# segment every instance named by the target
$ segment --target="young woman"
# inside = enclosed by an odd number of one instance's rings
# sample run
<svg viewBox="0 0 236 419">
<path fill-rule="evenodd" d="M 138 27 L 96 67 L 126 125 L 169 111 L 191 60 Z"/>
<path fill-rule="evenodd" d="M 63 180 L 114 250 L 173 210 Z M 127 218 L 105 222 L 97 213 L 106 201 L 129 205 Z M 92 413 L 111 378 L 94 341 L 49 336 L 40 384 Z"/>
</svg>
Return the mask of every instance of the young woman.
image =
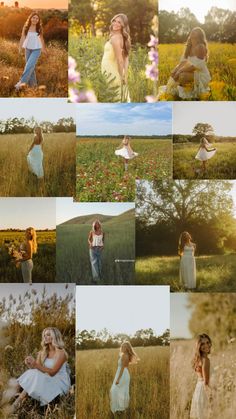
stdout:
<svg viewBox="0 0 236 419">
<path fill-rule="evenodd" d="M 209 92 L 209 84 L 211 77 L 207 66 L 208 54 L 208 47 L 205 32 L 200 27 L 196 27 L 191 31 L 187 41 L 184 53 L 179 63 L 172 72 L 169 80 L 167 86 L 162 86 L 160 89 L 160 94 L 165 91 L 168 94 L 176 96 L 183 99 L 200 99 L 202 94 Z"/>
<path fill-rule="evenodd" d="M 216 148 L 211 149 L 211 145 L 207 140 L 207 139 L 203 137 L 202 139 L 201 137 L 199 149 L 197 155 L 196 154 L 195 158 L 201 161 L 202 163 L 203 172 L 207 171 L 206 170 L 206 166 L 207 160 L 211 159 L 215 154 L 217 150 L 216 149 Z"/>
<path fill-rule="evenodd" d="M 128 169 L 128 161 L 138 156 L 138 153 L 134 152 L 131 147 L 130 142 L 130 137 L 126 136 L 124 136 L 124 138 L 121 143 L 118 149 L 116 150 L 115 151 L 116 156 L 120 156 L 124 158 L 125 162 L 125 171 L 129 170 Z"/>
<path fill-rule="evenodd" d="M 41 343 L 42 349 L 38 354 L 37 359 L 35 359 L 31 356 L 26 356 L 25 363 L 29 369 L 18 378 L 19 387 L 23 389 L 19 396 L 13 404 L 12 409 L 15 413 L 23 402 L 27 395 L 40 402 L 40 406 L 45 406 L 57 397 L 57 396 L 68 393 L 70 386 L 70 378 L 67 365 L 68 356 L 64 348 L 64 345 L 60 331 L 56 328 L 52 327 L 48 327 L 42 331 L 42 341 Z"/>
<path fill-rule="evenodd" d="M 33 262 L 32 257 L 33 259 L 33 254 L 37 253 L 37 241 L 36 232 L 34 228 L 30 227 L 26 229 L 25 236 L 25 240 L 20 246 L 20 247 L 19 251 L 14 251 L 12 256 L 16 259 L 16 263 L 20 263 L 21 267 L 21 270 L 24 283 L 27 283 L 32 284 L 32 278 Z"/>
<path fill-rule="evenodd" d="M 110 407 L 113 414 L 115 415 L 116 413 L 123 412 L 128 408 L 129 404 L 129 388 L 130 382 L 129 365 L 136 363 L 139 359 L 131 346 L 130 342 L 126 341 L 120 346 L 120 353 L 118 361 L 118 366 L 112 386 L 110 392 Z"/>
<path fill-rule="evenodd" d="M 198 379 L 195 390 L 193 396 L 191 405 L 190 418 L 193 419 L 207 419 L 209 416 L 209 403 L 211 400 L 211 390 L 209 386 L 210 378 L 210 361 L 208 357 L 210 353 L 212 344 L 210 337 L 206 334 L 202 334 L 197 337 L 195 355 L 192 364 L 193 368 L 197 375 Z"/>
<path fill-rule="evenodd" d="M 32 87 L 37 86 L 37 81 L 35 72 L 35 68 L 39 57 L 42 52 L 47 54 L 47 53 L 43 37 L 43 33 L 41 20 L 39 14 L 33 11 L 28 18 L 23 28 L 19 46 L 19 52 L 21 52 L 22 48 L 25 49 L 25 56 L 26 64 L 22 75 L 19 81 L 15 86 L 16 90 L 20 90 L 22 86 L 26 84 Z"/>
<path fill-rule="evenodd" d="M 181 233 L 179 240 L 178 253 L 180 257 L 180 268 L 179 272 L 180 278 L 180 282 L 184 287 L 188 289 L 192 289 L 196 288 L 196 264 L 194 255 L 196 246 L 192 241 L 192 236 L 186 231 Z"/>
<path fill-rule="evenodd" d="M 131 46 L 130 32 L 127 15 L 123 14 L 118 14 L 112 18 L 111 22 L 110 31 L 110 39 L 106 43 L 104 49 L 104 54 L 102 59 L 101 68 L 102 73 L 106 75 L 109 79 L 110 84 L 117 89 L 116 101 L 121 102 L 130 102 L 130 100 L 127 83 L 129 59 L 129 54 Z"/>
<path fill-rule="evenodd" d="M 104 243 L 105 235 L 103 231 L 102 232 L 102 227 L 100 222 L 99 220 L 95 220 L 92 225 L 92 229 L 89 233 L 88 239 L 89 249 L 90 260 L 92 272 L 93 282 L 96 283 L 102 279 L 102 268 L 101 255 L 104 248 Z"/>
<path fill-rule="evenodd" d="M 42 148 L 43 142 L 43 136 L 41 127 L 37 126 L 34 130 L 34 139 L 30 147 L 27 157 L 28 166 L 30 171 L 36 175 L 38 179 L 42 179 L 44 177 L 43 162 L 43 152 Z"/>
</svg>

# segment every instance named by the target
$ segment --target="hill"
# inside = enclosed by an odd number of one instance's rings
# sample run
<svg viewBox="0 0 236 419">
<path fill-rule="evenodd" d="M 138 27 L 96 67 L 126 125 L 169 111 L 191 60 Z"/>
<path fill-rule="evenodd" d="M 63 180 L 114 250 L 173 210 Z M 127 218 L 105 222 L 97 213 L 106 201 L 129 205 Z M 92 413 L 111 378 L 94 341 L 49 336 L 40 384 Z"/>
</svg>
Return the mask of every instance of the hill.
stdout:
<svg viewBox="0 0 236 419">
<path fill-rule="evenodd" d="M 131 209 L 119 215 L 115 216 L 100 214 L 90 214 L 85 216 L 81 216 L 75 217 L 60 224 L 60 226 L 65 225 L 71 225 L 84 224 L 91 225 L 94 221 L 95 219 L 99 219 L 102 224 L 107 223 L 112 224 L 126 221 L 133 220 L 135 215 L 135 210 Z"/>
</svg>

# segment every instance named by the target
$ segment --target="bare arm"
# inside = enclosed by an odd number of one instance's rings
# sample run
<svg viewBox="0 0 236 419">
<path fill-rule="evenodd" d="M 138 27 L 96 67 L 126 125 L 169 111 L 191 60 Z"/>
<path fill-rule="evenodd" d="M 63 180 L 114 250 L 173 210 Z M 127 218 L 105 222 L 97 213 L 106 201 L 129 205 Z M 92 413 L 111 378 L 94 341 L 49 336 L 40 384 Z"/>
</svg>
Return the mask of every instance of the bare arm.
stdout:
<svg viewBox="0 0 236 419">
<path fill-rule="evenodd" d="M 47 51 L 44 39 L 42 32 L 39 36 L 40 36 L 40 38 L 42 45 L 42 52 L 46 54 L 47 54 Z"/>
<path fill-rule="evenodd" d="M 204 358 L 203 361 L 202 371 L 204 383 L 207 386 L 209 386 L 210 376 L 210 360 L 208 358 Z"/>
<path fill-rule="evenodd" d="M 20 40 L 19 45 L 19 52 L 21 52 L 22 47 L 26 37 L 25 34 L 24 27 L 23 27 Z"/>
<path fill-rule="evenodd" d="M 88 242 L 90 249 L 92 247 L 93 235 L 92 231 L 90 231 L 89 234 L 88 238 Z"/>
<path fill-rule="evenodd" d="M 122 364 L 119 375 L 116 381 L 116 384 L 119 384 L 119 382 L 123 374 L 124 369 L 128 367 L 129 363 L 129 359 L 127 355 L 125 354 L 124 353 L 121 359 L 122 359 Z"/>
<path fill-rule="evenodd" d="M 32 251 L 32 246 L 30 242 L 28 240 L 26 243 L 26 250 L 22 255 L 22 259 L 23 261 L 29 259 L 33 258 L 32 257 L 33 252 Z"/>
<path fill-rule="evenodd" d="M 66 356 L 64 351 L 60 351 L 57 357 L 57 359 L 53 368 L 48 368 L 43 366 L 39 361 L 39 357 L 38 355 L 37 360 L 32 360 L 31 364 L 30 362 L 31 368 L 39 369 L 38 370 L 44 373 L 46 373 L 53 377 L 54 376 L 55 376 L 62 366 L 66 361 Z"/>
<path fill-rule="evenodd" d="M 116 62 L 117 60 L 119 74 L 122 80 L 124 80 L 125 76 L 125 64 L 123 54 L 123 52 L 122 37 L 119 35 L 116 35 L 112 36 L 110 41 L 112 45 L 115 54 Z"/>
</svg>

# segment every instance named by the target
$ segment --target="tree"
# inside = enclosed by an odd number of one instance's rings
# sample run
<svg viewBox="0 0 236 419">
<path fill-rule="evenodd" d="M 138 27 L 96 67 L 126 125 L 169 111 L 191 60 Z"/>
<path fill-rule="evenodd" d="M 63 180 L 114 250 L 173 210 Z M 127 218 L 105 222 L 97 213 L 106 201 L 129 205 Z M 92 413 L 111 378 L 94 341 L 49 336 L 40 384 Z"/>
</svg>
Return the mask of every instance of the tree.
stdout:
<svg viewBox="0 0 236 419">
<path fill-rule="evenodd" d="M 206 123 L 197 123 L 194 127 L 192 132 L 195 136 L 195 141 L 198 142 L 201 138 L 206 137 L 209 139 L 212 139 L 210 138 L 214 137 L 214 130 L 212 126 L 210 124 Z"/>
</svg>

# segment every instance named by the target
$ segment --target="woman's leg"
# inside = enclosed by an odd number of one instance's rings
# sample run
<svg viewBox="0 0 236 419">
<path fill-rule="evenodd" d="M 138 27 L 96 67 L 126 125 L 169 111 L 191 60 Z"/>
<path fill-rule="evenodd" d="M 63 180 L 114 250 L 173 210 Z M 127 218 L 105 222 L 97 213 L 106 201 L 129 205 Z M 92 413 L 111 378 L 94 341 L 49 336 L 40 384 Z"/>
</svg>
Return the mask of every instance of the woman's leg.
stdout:
<svg viewBox="0 0 236 419">
<path fill-rule="evenodd" d="M 32 278 L 33 262 L 32 260 L 29 260 L 21 262 L 21 270 L 24 283 L 32 283 Z"/>
<path fill-rule="evenodd" d="M 36 65 L 41 52 L 41 49 L 31 50 L 26 49 L 26 64 L 23 73 L 21 77 L 20 83 L 25 83 L 31 85 L 29 86 L 33 86 L 37 85 L 37 82 L 35 72 L 35 67 Z"/>
<path fill-rule="evenodd" d="M 203 166 L 203 170 L 205 173 L 206 169 L 206 161 L 204 161 L 202 162 Z"/>
<path fill-rule="evenodd" d="M 96 249 L 92 248 L 89 249 L 90 259 L 91 266 L 93 281 L 95 282 L 99 280 L 98 260 L 97 255 Z"/>
<path fill-rule="evenodd" d="M 178 83 L 182 86 L 184 86 L 190 83 L 193 83 L 194 81 L 194 74 L 191 72 L 183 72 L 179 75 L 178 79 Z"/>
<path fill-rule="evenodd" d="M 125 159 L 125 171 L 129 170 L 128 169 L 128 159 Z"/>
<path fill-rule="evenodd" d="M 102 250 L 100 249 L 98 249 L 97 256 L 97 260 L 98 272 L 99 278 L 101 281 L 102 277 L 102 262 L 101 258 L 102 254 Z"/>
</svg>

